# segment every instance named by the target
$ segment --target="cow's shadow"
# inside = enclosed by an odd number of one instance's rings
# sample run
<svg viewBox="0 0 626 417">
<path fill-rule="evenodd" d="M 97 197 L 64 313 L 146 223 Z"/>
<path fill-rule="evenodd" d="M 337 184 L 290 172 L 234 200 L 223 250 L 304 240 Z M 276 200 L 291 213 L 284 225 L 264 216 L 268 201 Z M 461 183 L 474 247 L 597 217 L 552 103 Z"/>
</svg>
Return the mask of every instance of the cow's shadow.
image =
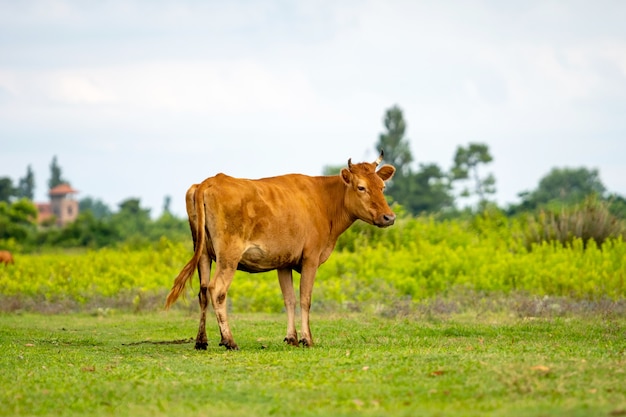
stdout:
<svg viewBox="0 0 626 417">
<path fill-rule="evenodd" d="M 146 344 L 159 345 L 165 345 L 184 344 L 196 342 L 194 338 L 191 337 L 187 339 L 181 339 L 166 341 L 157 341 L 147 340 L 136 342 L 126 343 L 122 343 L 123 346 L 133 346 Z"/>
</svg>

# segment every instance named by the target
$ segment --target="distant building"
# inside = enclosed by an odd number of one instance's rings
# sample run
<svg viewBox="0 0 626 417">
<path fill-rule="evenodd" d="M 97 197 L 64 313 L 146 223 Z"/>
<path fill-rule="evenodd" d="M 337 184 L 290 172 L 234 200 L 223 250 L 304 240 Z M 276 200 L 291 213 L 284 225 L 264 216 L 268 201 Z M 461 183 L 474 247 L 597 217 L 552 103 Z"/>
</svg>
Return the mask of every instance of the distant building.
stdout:
<svg viewBox="0 0 626 417">
<path fill-rule="evenodd" d="M 78 202 L 73 196 L 79 192 L 71 188 L 69 184 L 60 184 L 50 190 L 48 194 L 50 199 L 50 203 L 37 203 L 36 205 L 38 212 L 38 223 L 40 224 L 54 217 L 56 220 L 56 225 L 62 227 L 72 222 L 77 218 L 79 210 Z"/>
</svg>

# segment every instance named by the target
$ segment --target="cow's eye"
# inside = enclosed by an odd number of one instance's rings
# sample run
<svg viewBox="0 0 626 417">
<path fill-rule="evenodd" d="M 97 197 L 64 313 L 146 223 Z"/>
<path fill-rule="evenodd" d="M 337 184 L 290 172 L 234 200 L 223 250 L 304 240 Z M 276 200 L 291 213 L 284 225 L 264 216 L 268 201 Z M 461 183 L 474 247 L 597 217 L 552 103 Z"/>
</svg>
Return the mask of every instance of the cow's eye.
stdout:
<svg viewBox="0 0 626 417">
<path fill-rule="evenodd" d="M 358 191 L 363 192 L 367 189 L 363 186 L 359 186 L 357 187 Z"/>
</svg>

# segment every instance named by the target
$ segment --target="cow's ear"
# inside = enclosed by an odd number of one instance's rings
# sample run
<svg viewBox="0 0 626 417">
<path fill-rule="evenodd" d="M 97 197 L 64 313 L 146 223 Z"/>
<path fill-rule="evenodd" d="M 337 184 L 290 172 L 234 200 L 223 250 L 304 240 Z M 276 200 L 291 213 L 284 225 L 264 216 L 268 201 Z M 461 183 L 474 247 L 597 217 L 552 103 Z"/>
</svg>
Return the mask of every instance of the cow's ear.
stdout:
<svg viewBox="0 0 626 417">
<path fill-rule="evenodd" d="M 384 165 L 377 171 L 377 175 L 384 181 L 386 181 L 392 178 L 395 172 L 395 168 L 393 166 L 389 165 Z"/>
<path fill-rule="evenodd" d="M 352 177 L 352 175 L 350 171 L 348 169 L 344 168 L 343 167 L 340 174 L 342 179 L 346 185 L 349 185 L 351 181 Z"/>
</svg>

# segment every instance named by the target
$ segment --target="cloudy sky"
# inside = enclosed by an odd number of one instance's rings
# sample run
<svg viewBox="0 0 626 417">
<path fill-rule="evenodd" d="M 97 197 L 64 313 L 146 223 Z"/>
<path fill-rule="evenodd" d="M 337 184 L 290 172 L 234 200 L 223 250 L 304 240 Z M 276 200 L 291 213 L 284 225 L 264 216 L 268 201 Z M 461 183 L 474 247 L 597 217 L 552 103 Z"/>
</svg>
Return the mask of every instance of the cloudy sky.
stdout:
<svg viewBox="0 0 626 417">
<path fill-rule="evenodd" d="M 449 170 L 456 147 L 471 142 L 487 142 L 495 160 L 487 169 L 496 175 L 499 204 L 518 202 L 517 193 L 535 188 L 540 178 L 557 166 L 598 168 L 607 189 L 626 196 L 626 1 L 504 1 L 334 0 L 294 1 L 266 0 L 202 1 L 59 1 L 0 0 L 0 177 L 9 176 L 16 182 L 31 164 L 36 180 L 36 200 L 45 201 L 52 157 L 56 155 L 64 176 L 81 194 L 102 200 L 116 211 L 120 202 L 133 196 L 159 216 L 165 196 L 171 196 L 173 212 L 184 215 L 184 195 L 188 186 L 218 172 L 254 178 L 293 172 L 319 175 L 325 165 L 343 164 L 348 160 L 373 160 L 385 110 L 396 104 L 402 108 L 408 125 L 407 136 L 417 163 L 436 163 Z"/>
</svg>

